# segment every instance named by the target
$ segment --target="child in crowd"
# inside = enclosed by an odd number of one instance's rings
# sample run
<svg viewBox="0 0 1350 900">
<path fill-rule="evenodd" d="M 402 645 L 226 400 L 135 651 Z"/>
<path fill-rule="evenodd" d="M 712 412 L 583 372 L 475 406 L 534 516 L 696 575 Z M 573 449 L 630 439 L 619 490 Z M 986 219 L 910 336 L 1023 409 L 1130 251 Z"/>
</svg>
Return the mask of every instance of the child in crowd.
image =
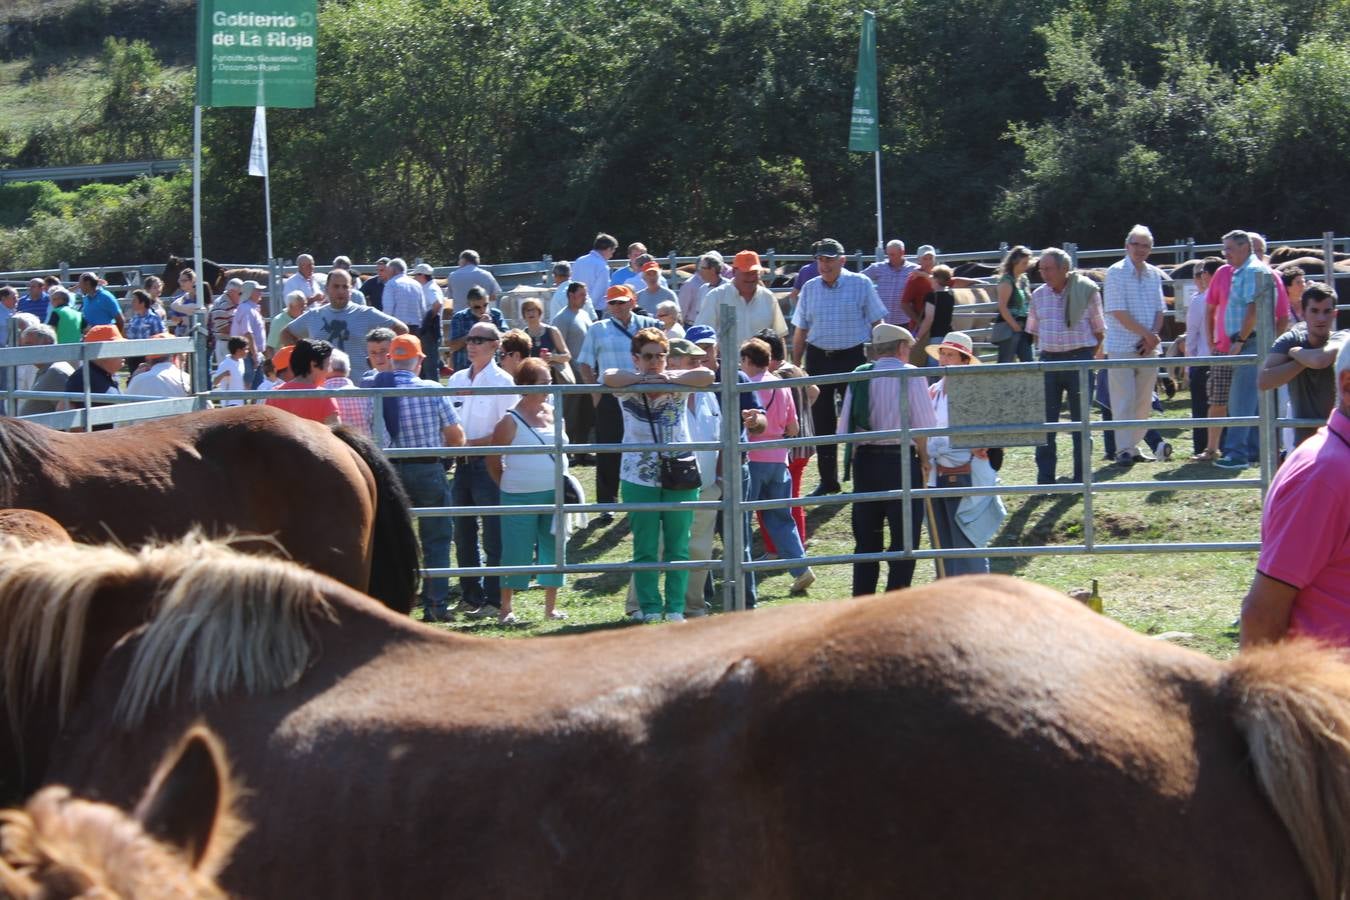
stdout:
<svg viewBox="0 0 1350 900">
<path fill-rule="evenodd" d="M 248 347 L 247 341 L 242 337 L 229 337 L 227 345 L 227 354 L 220 362 L 212 374 L 212 389 L 221 388 L 232 391 L 245 391 L 245 366 L 244 357 Z M 223 406 L 238 406 L 243 404 L 242 399 L 225 400 Z"/>
<path fill-rule="evenodd" d="M 263 378 L 255 390 L 262 391 L 272 390 L 284 382 L 277 375 L 275 364 L 270 358 L 266 358 L 262 365 Z"/>
</svg>

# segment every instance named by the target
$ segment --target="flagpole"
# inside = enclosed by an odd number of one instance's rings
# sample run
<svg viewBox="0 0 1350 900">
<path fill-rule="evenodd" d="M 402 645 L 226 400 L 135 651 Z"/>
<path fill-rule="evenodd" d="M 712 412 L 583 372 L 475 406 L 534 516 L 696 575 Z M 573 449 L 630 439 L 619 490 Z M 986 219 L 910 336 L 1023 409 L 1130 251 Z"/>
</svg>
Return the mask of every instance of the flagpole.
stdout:
<svg viewBox="0 0 1350 900">
<path fill-rule="evenodd" d="M 879 149 L 874 153 L 875 161 L 876 216 L 877 230 L 876 256 L 878 261 L 884 256 L 884 245 L 882 211 L 881 166 L 881 154 Z"/>
<path fill-rule="evenodd" d="M 192 381 L 194 392 L 201 393 L 208 389 L 210 366 L 204 352 L 207 343 L 200 333 L 205 327 L 206 317 L 205 312 L 208 307 L 203 271 L 203 256 L 201 196 L 202 120 L 202 106 L 198 102 L 194 107 L 193 136 L 193 245 L 196 294 L 197 306 L 191 320 L 190 330 L 194 339 L 194 345 Z"/>
</svg>

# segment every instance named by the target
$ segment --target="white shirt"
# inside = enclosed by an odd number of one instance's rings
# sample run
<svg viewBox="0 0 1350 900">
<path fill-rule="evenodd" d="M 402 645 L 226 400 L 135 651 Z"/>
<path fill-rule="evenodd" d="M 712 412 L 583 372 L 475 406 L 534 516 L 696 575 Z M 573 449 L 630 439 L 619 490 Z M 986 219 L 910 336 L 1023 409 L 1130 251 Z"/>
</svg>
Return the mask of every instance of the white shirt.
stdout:
<svg viewBox="0 0 1350 900">
<path fill-rule="evenodd" d="M 303 293 L 307 301 L 316 294 L 324 294 L 326 287 L 326 276 L 315 271 L 308 280 L 297 271 L 284 282 L 281 295 L 284 299 L 292 290 L 298 290 Z"/>
<path fill-rule="evenodd" d="M 154 365 L 148 370 L 133 377 L 128 385 L 127 393 L 131 395 L 153 396 L 167 398 L 182 398 L 190 395 L 187 374 L 167 359 Z M 242 360 L 240 362 L 241 373 L 239 379 L 241 387 L 232 389 L 242 389 Z"/>
<path fill-rule="evenodd" d="M 572 279 L 586 284 L 588 289 L 588 295 L 593 301 L 597 298 L 604 298 L 607 290 L 610 285 L 610 271 L 608 263 L 598 251 L 594 250 L 574 261 L 572 265 Z"/>
<path fill-rule="evenodd" d="M 1124 311 L 1138 324 L 1147 329 L 1151 329 L 1157 314 L 1166 310 L 1162 284 L 1171 279 L 1154 265 L 1145 263 L 1142 273 L 1136 270 L 1131 260 L 1127 257 L 1110 266 L 1106 272 L 1103 288 L 1103 296 L 1107 328 L 1105 348 L 1108 354 L 1126 353 L 1137 355 L 1136 346 L 1140 340 L 1139 336 L 1125 327 L 1112 313 L 1118 311 Z"/>
<path fill-rule="evenodd" d="M 420 327 L 423 318 L 430 307 L 422 286 L 414 279 L 405 273 L 391 279 L 385 284 L 382 295 L 383 311 L 415 329 Z"/>
<path fill-rule="evenodd" d="M 724 302 L 734 303 L 736 310 L 736 348 L 762 330 L 769 329 L 782 336 L 787 334 L 787 325 L 776 298 L 770 290 L 762 285 L 757 286 L 754 297 L 748 302 L 743 299 L 734 282 L 728 281 L 707 292 L 695 324 L 709 325 L 720 334 L 720 305 Z"/>
<path fill-rule="evenodd" d="M 452 397 L 452 405 L 464 429 L 466 441 L 491 436 L 497 424 L 520 399 L 518 394 L 500 394 L 496 395 L 460 395 Z M 449 377 L 448 387 L 514 386 L 514 379 L 494 362 L 490 362 L 474 377 L 470 379 L 471 367 L 458 370 Z"/>
<path fill-rule="evenodd" d="M 930 459 L 935 463 L 929 475 L 928 486 L 936 486 L 937 466 L 956 468 L 970 463 L 973 457 L 972 451 L 968 449 L 958 449 L 951 447 L 951 436 L 929 436 L 927 446 Z M 944 378 L 929 389 L 937 427 L 945 427 L 949 426 L 948 411 L 948 400 Z"/>
<path fill-rule="evenodd" d="M 1212 355 L 1208 331 L 1206 290 L 1195 294 L 1190 298 L 1186 310 L 1186 348 L 1188 356 L 1199 357 Z"/>
<path fill-rule="evenodd" d="M 425 296 L 428 310 L 432 308 L 438 303 L 443 303 L 444 299 L 444 292 L 433 278 L 429 280 L 423 287 L 423 291 Z"/>
</svg>

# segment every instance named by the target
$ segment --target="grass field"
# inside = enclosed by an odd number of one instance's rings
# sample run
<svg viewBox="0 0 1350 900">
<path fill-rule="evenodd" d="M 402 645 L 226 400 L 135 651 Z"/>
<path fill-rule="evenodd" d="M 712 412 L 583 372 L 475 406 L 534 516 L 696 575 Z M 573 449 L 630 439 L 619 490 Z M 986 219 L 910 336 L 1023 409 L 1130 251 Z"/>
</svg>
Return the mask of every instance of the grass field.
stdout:
<svg viewBox="0 0 1350 900">
<path fill-rule="evenodd" d="M 1143 633 L 1182 632 L 1176 642 L 1220 658 L 1235 653 L 1237 632 L 1232 626 L 1253 572 L 1254 553 L 1158 554 L 1054 556 L 993 560 L 993 571 L 1025 578 L 1065 591 L 1099 580 L 1106 614 Z M 1257 490 L 1177 491 L 1168 486 L 1176 480 L 1252 476 L 1254 468 L 1240 474 L 1186 461 L 1191 452 L 1190 431 L 1161 430 L 1177 448 L 1172 463 L 1142 463 L 1125 473 L 1099 458 L 1095 479 L 1156 480 L 1156 491 L 1095 495 L 1094 524 L 1097 543 L 1255 541 L 1259 531 L 1260 504 Z M 542 591 L 536 588 L 516 594 L 515 609 L 523 624 L 507 628 L 465 620 L 445 627 L 495 635 L 525 636 L 622 625 L 627 578 L 620 574 L 573 575 L 559 594 L 559 607 L 570 615 L 564 622 L 542 622 Z M 1008 514 L 996 546 L 1081 543 L 1084 504 L 1077 497 L 1005 496 Z M 789 597 L 790 576 L 784 571 L 761 578 L 759 596 L 764 607 L 800 602 L 824 602 L 850 596 L 849 566 L 816 567 L 818 579 L 806 597 Z M 587 529 L 571 536 L 569 562 L 616 562 L 630 559 L 631 546 L 626 518 L 619 515 L 611 526 Z M 808 512 L 809 556 L 852 552 L 848 508 L 839 505 L 814 508 Z M 1001 477 L 1007 485 L 1036 482 L 1032 448 L 1009 449 Z M 1189 399 L 1181 392 L 1165 405 L 1167 416 L 1188 415 Z M 933 581 L 933 561 L 920 561 L 914 583 Z M 593 497 L 593 468 L 574 469 Z M 1061 436 L 1060 471 L 1067 476 L 1067 438 Z M 813 465 L 807 469 L 804 492 L 816 486 Z"/>
</svg>

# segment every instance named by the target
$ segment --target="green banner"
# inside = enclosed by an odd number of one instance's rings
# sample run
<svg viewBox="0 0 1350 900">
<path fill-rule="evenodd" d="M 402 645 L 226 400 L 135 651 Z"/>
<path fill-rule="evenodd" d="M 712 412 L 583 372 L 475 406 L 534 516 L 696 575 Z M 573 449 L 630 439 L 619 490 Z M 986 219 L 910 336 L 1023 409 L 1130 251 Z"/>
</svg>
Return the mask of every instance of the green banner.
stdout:
<svg viewBox="0 0 1350 900">
<path fill-rule="evenodd" d="M 205 107 L 254 106 L 305 108 L 314 107 L 317 34 L 317 0 L 199 0 L 198 33 L 198 104 Z"/>
<path fill-rule="evenodd" d="M 854 151 L 874 152 L 879 150 L 879 116 L 876 69 L 876 43 L 875 14 L 870 11 L 863 11 L 855 86 L 852 108 L 848 149 Z"/>
</svg>

